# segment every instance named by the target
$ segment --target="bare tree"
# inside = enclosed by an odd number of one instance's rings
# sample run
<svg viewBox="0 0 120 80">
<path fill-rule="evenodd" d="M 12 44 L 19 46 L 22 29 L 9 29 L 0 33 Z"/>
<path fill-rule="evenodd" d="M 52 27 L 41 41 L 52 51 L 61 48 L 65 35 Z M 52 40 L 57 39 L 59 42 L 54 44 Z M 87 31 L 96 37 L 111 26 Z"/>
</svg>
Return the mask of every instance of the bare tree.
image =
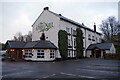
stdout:
<svg viewBox="0 0 120 80">
<path fill-rule="evenodd" d="M 110 42 L 112 42 L 114 38 L 114 36 L 118 34 L 120 31 L 120 27 L 118 25 L 118 21 L 116 21 L 116 18 L 112 16 L 110 17 L 105 20 L 103 20 L 101 25 L 100 26 L 101 31 L 103 32 L 105 41 Z"/>
<path fill-rule="evenodd" d="M 21 32 L 16 33 L 16 34 L 13 39 L 13 41 L 26 41 L 24 42 L 32 41 L 32 32 L 30 31 L 29 30 L 28 34 L 24 35 L 23 36 Z"/>
<path fill-rule="evenodd" d="M 24 41 L 23 36 L 21 32 L 20 32 L 16 33 L 16 35 L 14 37 L 13 41 L 23 41 L 23 39 Z"/>
<path fill-rule="evenodd" d="M 25 35 L 26 40 L 25 38 L 26 42 L 31 41 L 32 41 L 32 32 L 30 30 L 27 35 Z"/>
</svg>

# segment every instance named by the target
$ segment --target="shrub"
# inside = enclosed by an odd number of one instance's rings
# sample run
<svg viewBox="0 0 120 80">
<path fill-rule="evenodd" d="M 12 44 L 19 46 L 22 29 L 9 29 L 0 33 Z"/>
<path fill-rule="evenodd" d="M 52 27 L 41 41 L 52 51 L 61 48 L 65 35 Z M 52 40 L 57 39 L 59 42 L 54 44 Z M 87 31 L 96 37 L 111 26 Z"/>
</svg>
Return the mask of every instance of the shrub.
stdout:
<svg viewBox="0 0 120 80">
<path fill-rule="evenodd" d="M 119 59 L 120 61 L 120 54 L 119 54 L 115 53 L 117 54 L 113 53 L 114 54 L 110 53 L 106 53 L 105 55 L 105 59 Z"/>
<path fill-rule="evenodd" d="M 59 30 L 58 35 L 58 45 L 60 54 L 63 59 L 67 59 L 68 55 L 68 39 L 67 32 L 63 30 Z"/>
<path fill-rule="evenodd" d="M 83 57 L 83 34 L 81 29 L 79 28 L 76 29 L 77 34 L 76 41 L 76 47 L 77 53 L 76 57 L 79 58 Z"/>
</svg>

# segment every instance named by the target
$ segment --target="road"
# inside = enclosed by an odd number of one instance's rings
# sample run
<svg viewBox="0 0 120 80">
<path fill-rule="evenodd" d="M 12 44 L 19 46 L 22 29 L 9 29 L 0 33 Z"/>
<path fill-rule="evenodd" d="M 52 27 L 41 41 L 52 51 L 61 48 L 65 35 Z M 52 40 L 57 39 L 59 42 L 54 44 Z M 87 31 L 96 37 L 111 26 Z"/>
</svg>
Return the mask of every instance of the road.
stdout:
<svg viewBox="0 0 120 80">
<path fill-rule="evenodd" d="M 113 80 L 113 79 L 118 80 L 120 79 L 119 77 L 120 73 L 120 65 L 117 63 L 120 63 L 120 61 L 118 60 L 112 60 L 96 59 L 80 59 L 78 60 L 70 60 L 62 61 L 46 62 L 2 62 L 2 76 L 3 80 L 12 79 L 16 78 L 19 79 L 33 79 L 37 80 L 42 79 L 50 79 L 56 78 L 54 79 L 64 78 L 61 80 L 71 79 L 71 78 L 74 79 L 92 79 L 90 80 L 94 79 Z"/>
</svg>

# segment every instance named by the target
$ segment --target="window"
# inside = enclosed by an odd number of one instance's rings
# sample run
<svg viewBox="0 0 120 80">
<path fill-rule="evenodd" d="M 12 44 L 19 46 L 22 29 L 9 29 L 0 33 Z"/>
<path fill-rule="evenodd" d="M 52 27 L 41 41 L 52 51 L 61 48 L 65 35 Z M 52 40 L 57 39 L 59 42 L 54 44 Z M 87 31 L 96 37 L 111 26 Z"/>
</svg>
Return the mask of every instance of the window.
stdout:
<svg viewBox="0 0 120 80">
<path fill-rule="evenodd" d="M 101 38 L 99 38 L 99 42 L 101 42 Z"/>
<path fill-rule="evenodd" d="M 88 40 L 91 40 L 91 36 L 92 35 L 88 34 Z"/>
<path fill-rule="evenodd" d="M 74 38 L 74 48 L 76 45 L 76 38 Z"/>
<path fill-rule="evenodd" d="M 70 46 L 70 39 L 68 39 L 68 46 Z"/>
<path fill-rule="evenodd" d="M 44 50 L 37 50 L 37 58 L 44 58 Z"/>
<path fill-rule="evenodd" d="M 66 32 L 69 33 L 69 28 L 66 27 Z"/>
<path fill-rule="evenodd" d="M 92 39 L 94 39 L 94 36 L 92 36 Z"/>
<path fill-rule="evenodd" d="M 92 40 L 95 41 L 94 36 L 92 36 Z"/>
<path fill-rule="evenodd" d="M 54 50 L 50 50 L 50 58 L 54 58 L 55 51 Z"/>
<path fill-rule="evenodd" d="M 32 51 L 31 49 L 30 49 L 26 50 L 25 51 L 25 58 L 32 58 L 32 54 L 33 56 Z"/>
<path fill-rule="evenodd" d="M 96 36 L 96 43 L 98 41 Z"/>
<path fill-rule="evenodd" d="M 68 57 L 70 57 L 70 50 L 68 50 Z"/>
<path fill-rule="evenodd" d="M 77 51 L 74 51 L 74 56 L 78 55 L 77 54 Z"/>
<path fill-rule="evenodd" d="M 77 34 L 76 30 L 73 30 L 73 35 L 76 35 Z"/>
</svg>

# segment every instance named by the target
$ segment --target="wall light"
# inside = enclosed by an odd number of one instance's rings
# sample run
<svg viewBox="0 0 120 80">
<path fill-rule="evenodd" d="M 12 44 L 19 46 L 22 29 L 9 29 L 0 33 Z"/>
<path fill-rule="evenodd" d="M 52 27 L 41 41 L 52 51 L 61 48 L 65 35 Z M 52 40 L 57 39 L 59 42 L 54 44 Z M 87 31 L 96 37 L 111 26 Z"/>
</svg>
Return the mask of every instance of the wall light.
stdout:
<svg viewBox="0 0 120 80">
<path fill-rule="evenodd" d="M 51 49 L 47 49 L 48 53 L 50 50 Z"/>
<path fill-rule="evenodd" d="M 24 49 L 22 49 L 22 52 L 24 52 Z"/>
<path fill-rule="evenodd" d="M 34 49 L 31 50 L 34 51 Z"/>
</svg>

